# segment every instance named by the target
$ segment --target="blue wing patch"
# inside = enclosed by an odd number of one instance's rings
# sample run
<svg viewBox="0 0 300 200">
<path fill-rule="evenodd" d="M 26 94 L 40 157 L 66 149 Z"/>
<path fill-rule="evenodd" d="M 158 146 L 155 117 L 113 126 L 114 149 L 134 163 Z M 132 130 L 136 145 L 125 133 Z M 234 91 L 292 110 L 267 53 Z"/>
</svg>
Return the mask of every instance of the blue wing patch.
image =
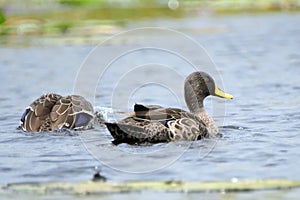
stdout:
<svg viewBox="0 0 300 200">
<path fill-rule="evenodd" d="M 21 120 L 19 120 L 23 123 L 21 124 L 24 124 L 26 116 L 31 109 L 29 108 L 27 108 L 22 115 Z"/>
<path fill-rule="evenodd" d="M 88 124 L 92 118 L 91 116 L 85 113 L 79 113 L 81 114 L 77 114 L 76 122 L 75 123 L 75 127 L 82 127 L 88 125 Z"/>
</svg>

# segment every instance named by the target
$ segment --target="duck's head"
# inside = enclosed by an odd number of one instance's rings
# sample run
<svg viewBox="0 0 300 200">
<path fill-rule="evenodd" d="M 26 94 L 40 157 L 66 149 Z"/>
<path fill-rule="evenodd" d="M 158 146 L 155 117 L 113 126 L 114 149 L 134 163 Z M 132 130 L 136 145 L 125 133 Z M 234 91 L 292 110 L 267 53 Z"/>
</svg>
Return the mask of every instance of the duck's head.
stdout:
<svg viewBox="0 0 300 200">
<path fill-rule="evenodd" d="M 184 89 L 185 93 L 185 98 L 188 108 L 189 106 L 190 111 L 197 111 L 197 110 L 202 108 L 203 106 L 203 99 L 210 95 L 228 99 L 232 99 L 234 97 L 233 96 L 229 94 L 224 92 L 220 89 L 218 87 L 214 81 L 211 76 L 204 72 L 194 72 L 188 76 L 185 81 Z"/>
</svg>

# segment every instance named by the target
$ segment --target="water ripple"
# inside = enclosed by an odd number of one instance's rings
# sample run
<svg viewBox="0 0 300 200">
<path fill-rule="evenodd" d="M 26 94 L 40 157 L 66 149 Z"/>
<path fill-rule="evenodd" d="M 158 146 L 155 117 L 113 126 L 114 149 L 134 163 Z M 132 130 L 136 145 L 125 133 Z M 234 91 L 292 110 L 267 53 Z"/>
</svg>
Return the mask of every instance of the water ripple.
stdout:
<svg viewBox="0 0 300 200">
<path fill-rule="evenodd" d="M 299 168 L 300 164 L 299 155 L 300 148 L 299 131 L 300 127 L 299 94 L 299 44 L 294 41 L 299 41 L 299 29 L 296 25 L 299 20 L 299 14 L 273 14 L 267 15 L 234 17 L 226 16 L 210 20 L 213 25 L 230 26 L 230 32 L 207 35 L 203 34 L 194 34 L 195 39 L 203 45 L 217 64 L 227 90 L 236 97 L 231 101 L 226 101 L 226 115 L 217 115 L 216 120 L 225 120 L 224 125 L 219 128 L 224 137 L 192 142 L 183 142 L 175 145 L 188 146 L 180 157 L 165 168 L 149 173 L 128 173 L 117 170 L 94 159 L 87 150 L 85 145 L 94 144 L 105 150 L 117 150 L 148 156 L 153 162 L 170 156 L 174 152 L 166 151 L 166 146 L 171 147 L 175 144 L 162 144 L 137 146 L 123 144 L 119 146 L 111 145 L 112 137 L 104 126 L 98 126 L 86 131 L 71 131 L 63 130 L 46 133 L 26 133 L 16 129 L 23 110 L 35 98 L 45 92 L 55 92 L 66 94 L 71 92 L 79 65 L 88 52 L 81 46 L 24 47 L 20 48 L 1 47 L 0 68 L 0 90 L 2 95 L 0 99 L 0 156 L 1 160 L 0 167 L 1 184 L 16 182 L 82 181 L 92 179 L 94 165 L 100 166 L 105 176 L 110 180 L 120 181 L 137 180 L 194 180 L 198 181 L 227 180 L 233 177 L 249 179 L 256 178 L 274 178 L 300 179 Z M 110 99 L 105 95 L 111 93 L 113 85 L 105 84 L 102 91 L 97 91 L 95 110 L 100 110 L 108 121 L 115 118 Z M 146 164 L 139 160 L 134 163 L 130 157 L 106 155 L 112 160 L 117 161 L 120 167 L 129 166 L 139 167 Z M 158 104 L 173 105 L 173 100 L 166 98 L 152 98 L 159 96 L 158 91 L 145 95 L 145 101 L 150 104 Z M 124 64 L 135 66 L 136 63 L 144 62 L 148 53 L 144 51 L 132 59 L 124 59 Z M 177 59 L 172 63 L 177 69 L 186 70 Z M 200 19 L 190 19 L 189 25 L 197 27 Z M 154 156 L 146 154 L 161 150 L 161 155 Z M 68 76 L 61 76 L 61 68 L 68 72 Z M 118 48 L 120 44 L 114 44 L 113 48 Z M 113 71 L 118 73 L 121 67 Z M 90 140 L 83 140 L 83 135 Z M 108 50 L 105 55 L 110 56 Z M 130 111 L 132 105 L 128 105 Z"/>
</svg>

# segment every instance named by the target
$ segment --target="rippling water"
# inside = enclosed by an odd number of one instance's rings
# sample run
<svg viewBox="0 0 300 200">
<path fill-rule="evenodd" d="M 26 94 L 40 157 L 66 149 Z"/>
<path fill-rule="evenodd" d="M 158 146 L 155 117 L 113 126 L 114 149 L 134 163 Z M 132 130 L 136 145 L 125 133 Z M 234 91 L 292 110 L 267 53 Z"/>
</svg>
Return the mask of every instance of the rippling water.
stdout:
<svg viewBox="0 0 300 200">
<path fill-rule="evenodd" d="M 128 180 L 194 180 L 201 181 L 226 180 L 234 178 L 243 179 L 282 178 L 300 180 L 299 170 L 300 162 L 299 158 L 300 142 L 299 136 L 300 122 L 300 86 L 299 82 L 300 66 L 300 36 L 300 14 L 269 14 L 267 15 L 251 15 L 223 16 L 204 19 L 200 17 L 176 21 L 160 20 L 156 22 L 146 21 L 129 25 L 128 28 L 151 25 L 174 28 L 192 37 L 204 47 L 215 63 L 223 81 L 223 88 L 235 96 L 234 100 L 226 101 L 226 112 L 221 116 L 217 113 L 214 117 L 221 122 L 225 115 L 222 131 L 223 137 L 217 140 L 207 140 L 190 143 L 166 144 L 159 144 L 151 146 L 131 146 L 123 144 L 117 147 L 113 146 L 110 142 L 112 138 L 104 127 L 99 126 L 85 132 L 77 132 L 49 134 L 40 133 L 28 134 L 16 129 L 20 117 L 25 107 L 43 93 L 54 92 L 65 94 L 72 93 L 76 75 L 82 62 L 95 45 L 46 45 L 40 44 L 32 46 L 0 46 L 0 53 L 0 103 L 0 155 L 1 159 L 0 166 L 1 185 L 18 182 L 80 181 L 92 179 L 94 166 L 101 166 L 102 172 L 109 180 L 119 181 Z M 126 96 L 121 90 L 116 93 L 116 99 L 126 105 L 112 104 L 119 109 L 131 107 L 135 101 L 142 103 L 159 104 L 166 106 L 186 106 L 173 99 L 174 94 L 166 89 L 152 85 L 152 86 L 133 94 L 130 102 L 123 100 Z M 130 55 L 117 64 L 127 66 L 141 64 L 146 58 L 149 63 L 152 55 L 156 56 L 146 50 Z M 115 88 L 112 82 L 96 92 L 95 106 L 111 107 L 111 102 L 107 95 Z M 171 148 L 180 149 L 181 155 L 157 168 L 148 170 L 142 167 L 172 156 Z M 180 68 L 181 61 L 174 61 L 171 56 L 159 54 L 160 58 L 174 64 L 174 69 L 180 69 L 184 76 L 190 72 L 192 68 Z M 212 112 L 211 105 L 220 101 L 214 98 L 206 100 L 207 109 Z M 124 40 L 107 46 L 108 49 L 121 48 Z M 80 92 L 89 96 L 96 88 L 86 88 Z M 288 193 L 283 197 L 296 198 L 300 194 L 297 190 L 293 193 Z M 125 68 L 113 68 L 112 78 Z M 143 80 L 152 73 L 146 70 L 138 80 Z M 104 152 L 90 154 L 91 150 L 86 147 L 100 150 Z M 140 170 L 151 171 L 147 173 L 132 173 L 134 169 Z M 177 83 L 172 77 L 166 76 L 166 81 Z M 161 42 L 168 41 L 167 35 L 161 35 Z M 120 88 L 131 88 L 129 81 Z M 182 94 L 182 86 L 178 85 L 179 94 Z M 103 157 L 99 163 L 97 156 Z M 112 154 L 105 155 L 106 150 Z M 130 157 L 135 153 L 138 157 Z M 112 81 L 109 76 L 106 81 Z M 144 39 L 151 35 L 151 31 Z"/>
</svg>

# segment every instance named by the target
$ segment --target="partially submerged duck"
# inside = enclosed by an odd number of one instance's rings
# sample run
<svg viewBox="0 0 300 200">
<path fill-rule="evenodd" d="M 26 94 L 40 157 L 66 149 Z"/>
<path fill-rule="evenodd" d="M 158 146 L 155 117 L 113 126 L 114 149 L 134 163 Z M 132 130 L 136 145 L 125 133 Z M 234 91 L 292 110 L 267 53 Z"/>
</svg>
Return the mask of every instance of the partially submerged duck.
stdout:
<svg viewBox="0 0 300 200">
<path fill-rule="evenodd" d="M 211 117 L 206 112 L 203 106 L 203 100 L 210 95 L 228 99 L 232 99 L 233 96 L 224 92 L 218 88 L 211 76 L 204 72 L 194 72 L 186 78 L 184 86 L 185 100 L 190 112 L 176 108 L 164 108 L 160 106 L 152 105 L 148 106 L 146 105 L 136 104 L 134 107 L 134 113 L 129 117 L 114 123 L 105 123 L 107 127 L 114 139 L 113 143 L 117 145 L 121 143 L 135 144 L 146 143 L 155 143 L 177 141 L 190 141 L 199 140 L 203 138 L 214 137 L 219 134 L 219 130 Z"/>
<path fill-rule="evenodd" d="M 56 94 L 51 93 L 43 95 L 27 107 L 21 118 L 20 122 L 20 126 L 24 131 L 31 132 L 42 132 L 53 131 L 59 129 L 86 129 L 91 127 L 94 119 L 93 108 L 92 104 L 83 97 L 78 95 L 71 95 L 63 97 L 63 96 Z"/>
</svg>

